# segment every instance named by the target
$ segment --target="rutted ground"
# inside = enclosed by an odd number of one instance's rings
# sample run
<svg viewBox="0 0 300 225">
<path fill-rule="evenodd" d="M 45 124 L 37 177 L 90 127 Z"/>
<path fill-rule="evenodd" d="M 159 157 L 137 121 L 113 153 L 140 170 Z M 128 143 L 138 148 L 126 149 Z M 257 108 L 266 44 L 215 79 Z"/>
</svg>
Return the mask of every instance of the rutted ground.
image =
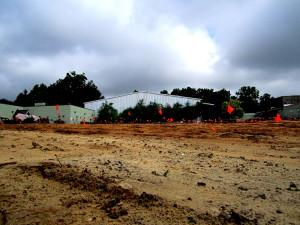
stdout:
<svg viewBox="0 0 300 225">
<path fill-rule="evenodd" d="M 0 125 L 0 224 L 181 224 L 300 224 L 300 175 L 300 121 L 286 121 L 281 123 L 267 122 L 252 124 L 171 124 L 119 125 L 90 125 L 86 128 L 82 125 Z"/>
</svg>

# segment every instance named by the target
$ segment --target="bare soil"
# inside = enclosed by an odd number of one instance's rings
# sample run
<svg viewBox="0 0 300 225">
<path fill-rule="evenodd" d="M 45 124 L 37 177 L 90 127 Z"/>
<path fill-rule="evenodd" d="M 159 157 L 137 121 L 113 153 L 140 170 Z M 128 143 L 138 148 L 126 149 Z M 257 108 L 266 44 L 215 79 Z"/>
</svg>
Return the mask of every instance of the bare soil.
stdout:
<svg viewBox="0 0 300 225">
<path fill-rule="evenodd" d="M 56 125 L 52 124 L 14 125 L 0 125 L 0 225 L 9 224 L 300 224 L 300 169 L 300 121 L 284 121 L 279 123 L 266 121 L 261 123 L 237 124 L 117 124 L 97 125 Z"/>
</svg>

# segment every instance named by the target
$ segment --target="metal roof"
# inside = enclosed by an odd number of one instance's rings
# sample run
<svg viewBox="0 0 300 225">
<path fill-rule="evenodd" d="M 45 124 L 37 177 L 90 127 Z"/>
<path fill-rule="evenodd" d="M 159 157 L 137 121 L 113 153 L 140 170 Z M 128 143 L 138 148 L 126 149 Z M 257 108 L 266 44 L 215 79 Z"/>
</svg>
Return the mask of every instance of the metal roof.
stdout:
<svg viewBox="0 0 300 225">
<path fill-rule="evenodd" d="M 102 101 L 103 100 L 110 100 L 116 98 L 122 97 L 125 96 L 134 95 L 140 93 L 145 93 L 149 94 L 165 96 L 181 98 L 189 99 L 194 100 L 200 101 L 203 99 L 198 98 L 188 97 L 176 95 L 166 94 L 156 93 L 145 91 L 136 91 L 138 92 L 134 92 L 120 95 L 107 98 L 94 100 L 93 101 L 83 102 L 85 103 L 83 104 L 96 102 L 100 100 Z M 211 103 L 206 103 L 209 104 Z M 212 103 L 211 105 L 213 105 Z"/>
<path fill-rule="evenodd" d="M 85 107 L 96 111 L 100 108 L 104 102 L 113 103 L 113 107 L 119 111 L 117 112 L 121 112 L 125 110 L 126 108 L 133 107 L 141 100 L 143 100 L 145 105 L 151 104 L 151 102 L 155 102 L 164 106 L 169 105 L 173 106 L 174 104 L 178 103 L 184 105 L 188 103 L 191 105 L 195 105 L 197 102 L 201 102 L 201 99 L 175 95 L 165 94 L 160 94 L 144 91 L 138 91 L 140 92 L 135 92 L 121 95 L 104 99 L 101 99 L 84 103 Z M 214 104 L 206 103 L 202 103 L 208 105 L 212 105 Z"/>
</svg>

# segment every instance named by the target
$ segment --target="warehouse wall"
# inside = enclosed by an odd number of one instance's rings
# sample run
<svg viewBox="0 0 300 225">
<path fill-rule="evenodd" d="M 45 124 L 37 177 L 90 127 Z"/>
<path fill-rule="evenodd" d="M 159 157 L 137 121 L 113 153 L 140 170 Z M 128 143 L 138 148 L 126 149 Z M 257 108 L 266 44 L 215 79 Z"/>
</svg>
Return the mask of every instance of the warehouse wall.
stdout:
<svg viewBox="0 0 300 225">
<path fill-rule="evenodd" d="M 84 108 L 71 105 L 63 105 L 59 106 L 59 110 L 56 110 L 56 106 L 36 106 L 28 107 L 16 106 L 5 104 L 1 104 L 0 102 L 0 115 L 1 117 L 5 117 L 9 119 L 12 119 L 12 117 L 16 110 L 29 110 L 29 113 L 36 116 L 48 118 L 50 123 L 55 123 L 53 122 L 59 119 L 64 121 L 65 123 L 70 124 L 78 124 L 82 121 L 84 120 L 87 122 L 93 122 L 96 115 L 94 110 Z"/>
<path fill-rule="evenodd" d="M 285 106 L 287 107 L 281 108 L 283 109 L 278 111 L 278 112 L 281 116 L 283 119 L 287 119 L 289 117 L 294 118 L 298 118 L 299 120 L 300 116 L 300 104 L 296 104 L 298 105 Z"/>
<path fill-rule="evenodd" d="M 126 108 L 130 107 L 134 107 L 139 101 L 143 99 L 145 105 L 149 105 L 151 102 L 155 102 L 164 106 L 168 104 L 172 107 L 175 103 L 179 103 L 183 105 L 185 105 L 188 101 L 190 105 L 193 105 L 197 103 L 195 102 L 201 101 L 201 99 L 184 97 L 183 96 L 179 96 L 164 94 L 159 94 L 147 92 L 136 92 L 128 94 L 127 94 L 110 98 L 93 101 L 84 103 L 85 107 L 85 108 L 95 110 L 96 114 L 101 107 L 104 102 L 113 103 L 113 107 L 118 110 L 119 113 L 123 112 Z"/>
<path fill-rule="evenodd" d="M 97 117 L 94 110 L 88 109 L 86 109 L 81 107 L 73 106 L 73 104 L 70 108 L 70 117 L 69 117 L 73 124 L 77 124 L 84 120 L 87 122 L 93 122 L 95 117 Z"/>
<path fill-rule="evenodd" d="M 56 106 L 42 106 L 24 107 L 24 109 L 28 109 L 31 115 L 32 114 L 40 117 L 44 117 L 48 118 L 50 123 L 52 123 L 57 120 L 59 119 L 64 121 L 65 123 L 70 124 L 79 124 L 83 119 L 87 122 L 92 122 L 94 117 L 95 117 L 95 113 L 94 110 L 87 109 L 71 105 L 60 105 L 58 110 L 56 110 Z"/>
<path fill-rule="evenodd" d="M 24 108 L 21 106 L 17 106 L 5 104 L 0 103 L 0 115 L 1 117 L 5 117 L 11 119 L 12 119 L 12 117 L 16 110 L 21 110 Z"/>
</svg>

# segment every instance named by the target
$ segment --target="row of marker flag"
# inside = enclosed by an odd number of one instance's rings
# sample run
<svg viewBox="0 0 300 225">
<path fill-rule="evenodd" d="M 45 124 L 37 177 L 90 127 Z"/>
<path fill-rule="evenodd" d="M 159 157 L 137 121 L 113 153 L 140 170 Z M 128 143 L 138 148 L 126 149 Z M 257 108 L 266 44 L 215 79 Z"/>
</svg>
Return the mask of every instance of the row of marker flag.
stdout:
<svg viewBox="0 0 300 225">
<path fill-rule="evenodd" d="M 227 107 L 227 111 L 229 114 L 233 114 L 232 113 L 235 109 L 230 105 L 228 105 Z M 279 114 L 277 114 L 277 116 L 273 119 L 277 122 L 283 121 L 282 120 Z M 174 120 L 172 118 L 166 119 L 164 116 L 164 120 L 165 118 L 167 122 L 173 122 Z M 161 108 L 158 109 L 158 114 L 162 115 L 163 113 L 163 112 Z M 82 121 L 84 126 L 87 127 L 86 121 L 83 119 Z M 55 107 L 56 110 L 59 110 L 59 106 L 58 103 Z M 131 114 L 129 110 L 128 112 L 128 116 L 131 116 Z M 58 116 L 60 116 L 60 112 L 58 112 Z M 213 128 L 212 126 L 212 130 L 215 130 L 214 126 Z M 184 119 L 181 120 L 185 121 Z M 136 120 L 138 120 L 137 118 Z M 148 119 L 147 121 L 149 121 Z"/>
</svg>

